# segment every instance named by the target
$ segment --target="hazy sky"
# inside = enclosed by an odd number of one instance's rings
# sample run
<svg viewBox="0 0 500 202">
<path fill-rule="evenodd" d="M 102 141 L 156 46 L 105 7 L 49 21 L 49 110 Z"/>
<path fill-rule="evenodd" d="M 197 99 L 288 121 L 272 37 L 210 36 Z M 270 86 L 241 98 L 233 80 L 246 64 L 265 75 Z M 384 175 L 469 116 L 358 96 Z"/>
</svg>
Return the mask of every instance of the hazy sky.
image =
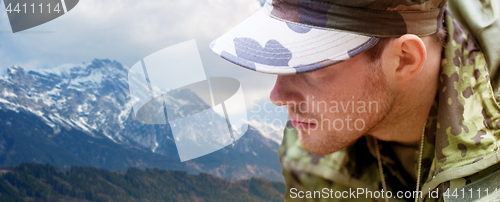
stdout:
<svg viewBox="0 0 500 202">
<path fill-rule="evenodd" d="M 164 48 L 192 39 L 196 40 L 207 76 L 228 76 L 238 79 L 241 83 L 248 109 L 257 103 L 268 102 L 268 96 L 276 77 L 253 72 L 237 66 L 225 61 L 213 53 L 208 47 L 210 42 L 261 8 L 261 0 L 190 0 L 186 1 L 170 0 L 80 0 L 77 6 L 61 17 L 39 26 L 13 34 L 2 2 L 0 8 L 0 72 L 4 72 L 9 66 L 20 65 L 26 70 L 38 68 L 49 68 L 68 63 L 78 64 L 84 62 L 90 62 L 95 58 L 116 60 L 125 66 L 130 67 L 142 58 Z M 269 113 L 263 112 L 257 112 L 262 116 Z M 269 114 L 271 116 L 285 118 L 274 114 Z"/>
</svg>

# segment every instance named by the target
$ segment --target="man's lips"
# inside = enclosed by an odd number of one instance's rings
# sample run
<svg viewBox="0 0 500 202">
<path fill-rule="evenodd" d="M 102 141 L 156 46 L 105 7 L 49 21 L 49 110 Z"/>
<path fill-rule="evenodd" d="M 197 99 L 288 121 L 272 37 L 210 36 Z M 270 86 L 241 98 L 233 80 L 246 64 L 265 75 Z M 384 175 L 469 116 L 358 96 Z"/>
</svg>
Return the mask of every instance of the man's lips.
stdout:
<svg viewBox="0 0 500 202">
<path fill-rule="evenodd" d="M 316 124 L 312 123 L 305 122 L 301 122 L 293 120 L 291 120 L 292 125 L 299 130 L 309 130 L 313 129 L 313 130 L 317 128 Z"/>
<path fill-rule="evenodd" d="M 291 122 L 293 126 L 299 130 L 307 130 L 316 129 L 317 127 L 318 126 L 314 123 L 306 122 L 303 122 L 308 120 L 308 119 L 302 119 L 295 115 L 291 114 L 289 114 L 290 119 L 291 117 Z"/>
</svg>

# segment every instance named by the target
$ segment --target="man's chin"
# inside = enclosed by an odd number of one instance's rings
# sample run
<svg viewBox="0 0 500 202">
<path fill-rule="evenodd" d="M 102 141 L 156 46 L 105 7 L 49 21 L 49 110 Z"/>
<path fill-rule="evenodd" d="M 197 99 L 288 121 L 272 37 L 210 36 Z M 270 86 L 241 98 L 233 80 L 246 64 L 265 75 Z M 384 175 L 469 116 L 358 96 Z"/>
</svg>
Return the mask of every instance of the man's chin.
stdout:
<svg viewBox="0 0 500 202">
<path fill-rule="evenodd" d="M 320 155 L 327 155 L 343 149 L 344 148 L 348 146 L 348 144 L 346 145 L 338 144 L 341 143 L 337 141 L 333 142 L 329 141 L 333 137 L 326 137 L 326 134 L 321 134 L 321 131 L 312 131 L 309 133 L 300 130 L 299 129 L 298 134 L 299 141 L 302 147 L 308 152 Z"/>
</svg>

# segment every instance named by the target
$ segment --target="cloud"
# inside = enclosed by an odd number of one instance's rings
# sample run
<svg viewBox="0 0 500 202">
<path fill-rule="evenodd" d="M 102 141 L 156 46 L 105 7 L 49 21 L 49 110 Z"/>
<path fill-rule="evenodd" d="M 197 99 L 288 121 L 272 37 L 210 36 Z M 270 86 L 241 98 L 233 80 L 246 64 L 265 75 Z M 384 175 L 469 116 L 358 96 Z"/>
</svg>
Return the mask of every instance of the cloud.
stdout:
<svg viewBox="0 0 500 202">
<path fill-rule="evenodd" d="M 79 2 L 75 8 L 66 14 L 54 20 L 34 28 L 15 34 L 10 33 L 7 15 L 2 5 L 0 28 L 2 36 L 0 40 L 0 48 L 4 50 L 0 67 L 5 68 L 17 64 L 27 63 L 32 60 L 38 60 L 42 65 L 53 66 L 69 62 L 78 62 L 89 61 L 95 58 L 112 58 L 129 66 L 144 56 L 168 46 L 192 39 L 197 39 L 201 45 L 218 36 L 259 9 L 260 5 L 257 0 L 197 0 L 193 1 L 155 0 L 140 1 L 134 0 L 86 0 Z"/>
<path fill-rule="evenodd" d="M 26 69 L 55 67 L 67 63 L 91 62 L 94 58 L 116 60 L 128 68 L 144 57 L 164 48 L 192 39 L 196 40 L 207 76 L 228 76 L 238 79 L 241 83 L 245 97 L 247 109 L 251 108 L 251 99 L 258 100 L 267 99 L 276 77 L 246 70 L 228 62 L 211 52 L 208 46 L 211 41 L 221 35 L 261 8 L 261 0 L 193 0 L 187 1 L 165 0 L 81 0 L 76 7 L 66 14 L 52 21 L 25 31 L 12 34 L 4 6 L 0 6 L 0 72 L 13 65 L 19 65 Z"/>
</svg>

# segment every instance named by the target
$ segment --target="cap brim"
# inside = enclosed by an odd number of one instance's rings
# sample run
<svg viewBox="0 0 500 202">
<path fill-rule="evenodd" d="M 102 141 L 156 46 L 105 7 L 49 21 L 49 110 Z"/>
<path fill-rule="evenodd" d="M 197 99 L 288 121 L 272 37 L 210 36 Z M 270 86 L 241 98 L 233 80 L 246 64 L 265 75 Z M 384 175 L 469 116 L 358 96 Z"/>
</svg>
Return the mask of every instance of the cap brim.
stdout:
<svg viewBox="0 0 500 202">
<path fill-rule="evenodd" d="M 323 68 L 351 58 L 374 46 L 378 42 L 378 37 L 372 37 L 355 34 L 342 31 L 309 26 L 291 22 L 287 22 L 271 17 L 265 9 L 262 9 L 211 43 L 210 48 L 217 54 L 229 61 L 249 69 L 260 72 L 274 74 L 293 74 L 311 71 Z"/>
</svg>

